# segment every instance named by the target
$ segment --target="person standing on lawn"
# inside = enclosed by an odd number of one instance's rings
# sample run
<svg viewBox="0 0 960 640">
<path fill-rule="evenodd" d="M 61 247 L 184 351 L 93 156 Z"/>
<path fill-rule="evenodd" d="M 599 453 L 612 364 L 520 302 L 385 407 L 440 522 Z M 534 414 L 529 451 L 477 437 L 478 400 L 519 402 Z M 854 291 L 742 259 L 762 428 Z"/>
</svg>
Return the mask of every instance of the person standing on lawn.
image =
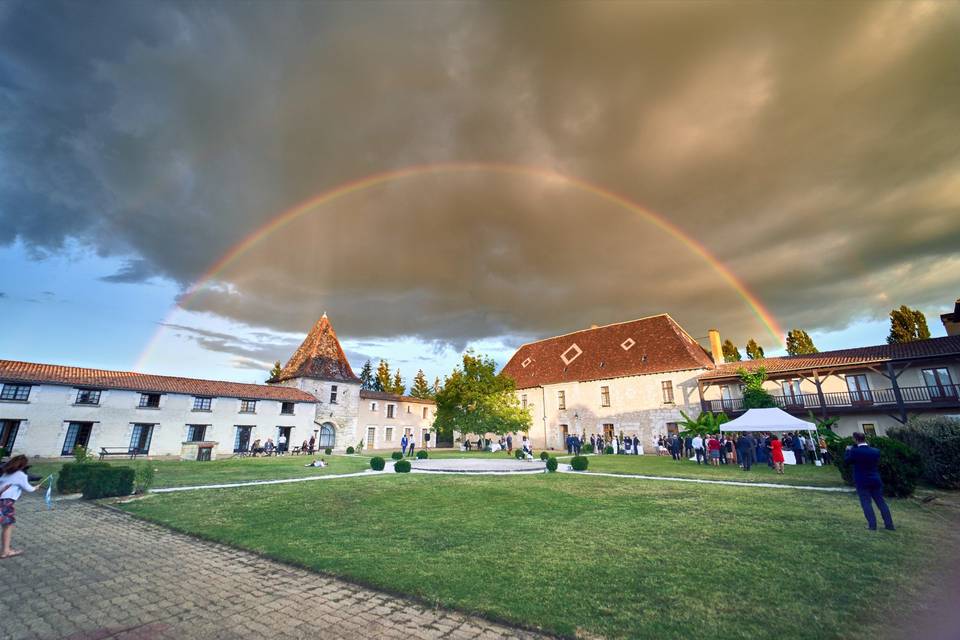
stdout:
<svg viewBox="0 0 960 640">
<path fill-rule="evenodd" d="M 284 455 L 285 451 L 286 451 L 287 439 L 283 432 L 281 432 L 278 438 L 277 445 L 277 455 L 280 456 Z"/>
<path fill-rule="evenodd" d="M 682 461 L 682 442 L 678 435 L 673 434 L 670 439 L 671 454 L 674 461 Z"/>
<path fill-rule="evenodd" d="M 769 437 L 771 454 L 770 457 L 773 467 L 779 475 L 783 475 L 784 459 L 783 451 L 782 450 L 783 444 L 775 434 L 774 434 Z"/>
<path fill-rule="evenodd" d="M 308 450 L 310 455 L 313 455 L 315 449 L 316 441 L 315 436 L 311 436 L 308 443 Z"/>
<path fill-rule="evenodd" d="M 512 454 L 513 446 L 513 439 L 512 434 L 508 434 L 506 438 L 506 441 L 508 453 Z"/>
<path fill-rule="evenodd" d="M 640 455 L 642 452 L 638 435 L 635 434 L 632 439 L 633 451 L 633 455 Z"/>
<path fill-rule="evenodd" d="M 739 449 L 739 455 L 742 467 L 746 471 L 750 471 L 753 463 L 755 462 L 756 452 L 756 444 L 755 440 L 751 434 L 745 432 L 737 441 Z"/>
<path fill-rule="evenodd" d="M 415 437 L 411 434 L 408 441 L 409 457 L 413 457 L 415 449 Z"/>
<path fill-rule="evenodd" d="M 401 446 L 401 451 L 403 457 L 404 455 L 405 457 L 408 444 L 408 440 L 405 432 L 402 437 L 400 442 Z"/>
<path fill-rule="evenodd" d="M 699 465 L 703 463 L 704 456 L 704 452 L 703 445 L 704 447 L 703 438 L 698 434 L 692 439 L 692 445 L 695 452 L 697 464 Z"/>
<path fill-rule="evenodd" d="M 25 471 L 29 465 L 28 458 L 24 455 L 18 455 L 13 457 L 0 468 L 0 514 L 0 527 L 2 527 L 2 548 L 0 548 L 0 560 L 20 555 L 22 551 L 13 549 L 11 543 L 16 521 L 15 508 L 16 501 L 21 497 L 23 491 L 32 493 L 43 485 L 44 479 L 36 485 L 30 485 Z"/>
<path fill-rule="evenodd" d="M 804 462 L 805 439 L 801 434 L 797 433 L 793 439 L 793 450 L 796 460 L 796 464 L 803 464 Z"/>
<path fill-rule="evenodd" d="M 721 445 L 719 440 L 713 435 L 711 435 L 708 441 L 707 446 L 710 458 L 710 464 L 714 466 L 720 466 Z"/>
<path fill-rule="evenodd" d="M 876 516 L 873 509 L 872 502 L 876 502 L 886 530 L 895 530 L 890 511 L 883 497 L 883 485 L 879 472 L 880 450 L 867 445 L 865 436 L 861 431 L 853 434 L 854 445 L 848 446 L 844 455 L 844 461 L 854 467 L 854 481 L 859 499 L 870 530 L 877 530 Z"/>
</svg>

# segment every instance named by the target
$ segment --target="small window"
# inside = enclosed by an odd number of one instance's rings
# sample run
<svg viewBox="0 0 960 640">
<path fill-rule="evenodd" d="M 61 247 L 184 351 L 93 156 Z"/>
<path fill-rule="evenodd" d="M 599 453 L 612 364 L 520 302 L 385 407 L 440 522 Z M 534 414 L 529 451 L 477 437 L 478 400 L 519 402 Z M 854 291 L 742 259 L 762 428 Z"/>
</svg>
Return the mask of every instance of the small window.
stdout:
<svg viewBox="0 0 960 640">
<path fill-rule="evenodd" d="M 31 385 L 8 384 L 4 384 L 2 390 L 0 393 L 0 400 L 17 401 L 27 401 L 30 393 Z"/>
<path fill-rule="evenodd" d="M 211 411 L 212 402 L 212 398 L 206 397 L 195 397 L 194 400 L 193 411 Z"/>
<path fill-rule="evenodd" d="M 522 408 L 526 409 L 528 404 L 527 397 L 526 393 L 521 396 L 521 400 Z"/>
<path fill-rule="evenodd" d="M 558 406 L 559 410 L 566 410 L 565 395 L 565 391 L 562 390 L 557 392 L 558 394 Z"/>
<path fill-rule="evenodd" d="M 578 357 L 582 354 L 582 349 L 578 345 L 574 343 L 565 351 L 560 356 L 565 365 L 570 365 Z"/>
<path fill-rule="evenodd" d="M 77 391 L 76 404 L 81 405 L 98 405 L 100 401 L 101 391 L 99 390 L 92 390 L 82 389 Z"/>
<path fill-rule="evenodd" d="M 291 415 L 294 414 L 294 408 L 295 402 L 281 402 L 281 414 Z"/>
<path fill-rule="evenodd" d="M 385 434 L 384 438 L 385 442 L 392 442 L 393 440 L 393 428 L 391 427 L 386 427 L 385 430 Z"/>
<path fill-rule="evenodd" d="M 666 404 L 674 404 L 674 398 L 672 381 L 666 380 L 668 381 L 662 381 L 661 385 L 662 385 L 663 402 Z"/>
<path fill-rule="evenodd" d="M 370 405 L 370 411 L 372 412 L 376 412 L 377 410 L 377 403 L 375 402 L 371 402 Z"/>
<path fill-rule="evenodd" d="M 160 394 L 156 393 L 143 393 L 140 395 L 139 408 L 159 408 L 160 400 Z"/>
<path fill-rule="evenodd" d="M 395 416 L 395 405 L 393 404 L 388 404 L 387 407 L 387 418 L 394 418 Z"/>
<path fill-rule="evenodd" d="M 423 407 L 422 412 L 422 417 L 423 419 L 427 419 L 428 417 L 429 408 L 427 407 Z"/>
<path fill-rule="evenodd" d="M 188 425 L 187 436 L 186 440 L 189 442 L 197 442 L 204 441 L 205 438 L 207 425 Z"/>
<path fill-rule="evenodd" d="M 873 423 L 863 423 L 861 426 L 864 435 L 869 436 L 877 436 L 876 429 L 876 425 Z"/>
<path fill-rule="evenodd" d="M 242 399 L 240 402 L 240 413 L 256 413 L 256 400 L 246 400 Z"/>
<path fill-rule="evenodd" d="M 337 404 L 338 386 L 332 384 L 330 394 L 330 401 L 329 399 L 330 404 Z"/>
<path fill-rule="evenodd" d="M 608 386 L 601 386 L 601 407 L 611 407 L 610 400 L 610 395 Z"/>
<path fill-rule="evenodd" d="M 412 407 L 409 405 L 407 405 L 406 409 L 406 413 L 409 414 L 413 413 L 412 412 Z"/>
</svg>

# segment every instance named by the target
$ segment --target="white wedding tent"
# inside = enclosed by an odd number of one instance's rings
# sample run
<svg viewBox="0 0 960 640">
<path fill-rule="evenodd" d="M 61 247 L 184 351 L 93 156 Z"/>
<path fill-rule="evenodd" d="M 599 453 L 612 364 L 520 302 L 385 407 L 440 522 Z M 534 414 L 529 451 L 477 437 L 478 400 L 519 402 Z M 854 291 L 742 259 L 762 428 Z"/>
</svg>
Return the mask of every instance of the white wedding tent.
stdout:
<svg viewBox="0 0 960 640">
<path fill-rule="evenodd" d="M 813 423 L 796 418 L 778 408 L 753 408 L 748 410 L 740 417 L 722 424 L 719 429 L 723 432 L 795 432 L 806 431 L 810 437 L 814 437 L 818 427 Z M 795 464 L 796 460 L 792 451 L 783 451 L 786 464 Z M 822 465 L 818 455 L 816 462 L 817 466 Z"/>
</svg>

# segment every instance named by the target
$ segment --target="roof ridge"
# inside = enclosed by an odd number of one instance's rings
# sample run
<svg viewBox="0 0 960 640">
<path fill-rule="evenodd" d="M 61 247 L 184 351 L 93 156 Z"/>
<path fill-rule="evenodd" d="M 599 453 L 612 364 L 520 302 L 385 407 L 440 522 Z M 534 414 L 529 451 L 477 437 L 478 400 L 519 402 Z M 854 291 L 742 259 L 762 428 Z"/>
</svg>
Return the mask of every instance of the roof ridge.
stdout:
<svg viewBox="0 0 960 640">
<path fill-rule="evenodd" d="M 668 313 L 661 313 L 625 321 L 618 322 L 595 326 L 549 337 L 520 345 L 517 349 L 517 352 L 524 347 L 547 341 L 582 333 L 604 329 L 615 326 L 627 324 L 640 321 L 653 319 L 658 317 L 665 316 L 671 319 Z"/>
</svg>

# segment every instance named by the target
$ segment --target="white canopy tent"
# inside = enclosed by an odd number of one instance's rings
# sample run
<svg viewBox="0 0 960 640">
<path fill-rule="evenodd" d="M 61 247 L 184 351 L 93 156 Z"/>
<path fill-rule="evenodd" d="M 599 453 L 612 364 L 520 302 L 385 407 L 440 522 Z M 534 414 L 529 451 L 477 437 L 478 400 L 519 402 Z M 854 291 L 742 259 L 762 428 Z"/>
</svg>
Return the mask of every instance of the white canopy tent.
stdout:
<svg viewBox="0 0 960 640">
<path fill-rule="evenodd" d="M 747 410 L 742 416 L 722 424 L 720 428 L 720 432 L 797 432 L 804 431 L 808 432 L 809 437 L 814 438 L 818 427 L 813 423 L 799 419 L 778 408 L 753 408 Z M 817 466 L 821 464 L 819 457 L 815 452 Z M 817 451 L 818 447 L 813 450 Z"/>
</svg>

